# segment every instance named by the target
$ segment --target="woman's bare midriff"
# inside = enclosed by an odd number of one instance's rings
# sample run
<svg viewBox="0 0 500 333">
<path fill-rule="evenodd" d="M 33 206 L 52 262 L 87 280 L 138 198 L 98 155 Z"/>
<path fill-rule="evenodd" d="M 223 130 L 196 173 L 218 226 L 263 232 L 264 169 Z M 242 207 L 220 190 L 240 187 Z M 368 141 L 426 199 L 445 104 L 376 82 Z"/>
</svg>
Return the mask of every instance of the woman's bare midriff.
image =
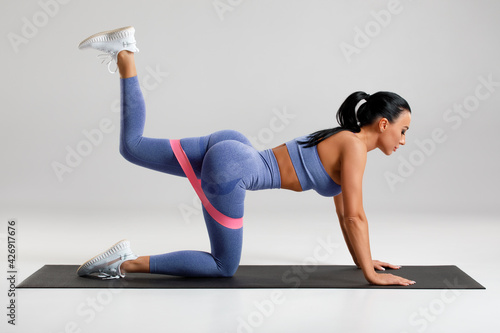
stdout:
<svg viewBox="0 0 500 333">
<path fill-rule="evenodd" d="M 285 144 L 279 146 L 272 149 L 277 161 L 279 167 L 281 182 L 281 188 L 300 192 L 302 189 L 299 180 L 297 176 L 293 165 L 287 148 Z"/>
</svg>

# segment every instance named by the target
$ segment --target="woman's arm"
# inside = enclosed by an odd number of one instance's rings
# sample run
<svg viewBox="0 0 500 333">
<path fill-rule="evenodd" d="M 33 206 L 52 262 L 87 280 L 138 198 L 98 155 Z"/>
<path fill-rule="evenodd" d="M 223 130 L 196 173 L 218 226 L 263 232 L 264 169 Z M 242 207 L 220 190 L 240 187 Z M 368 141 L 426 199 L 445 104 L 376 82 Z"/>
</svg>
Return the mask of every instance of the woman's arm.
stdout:
<svg viewBox="0 0 500 333">
<path fill-rule="evenodd" d="M 361 268 L 366 279 L 370 283 L 383 285 L 392 284 L 409 285 L 415 282 L 390 274 L 379 274 L 375 272 L 370 249 L 368 223 L 363 209 L 362 192 L 362 182 L 366 161 L 367 152 L 364 144 L 356 138 L 352 137 L 347 139 L 341 150 L 340 159 L 342 197 L 336 200 L 343 200 L 343 213 L 341 225 L 347 245 L 350 249 L 356 264 Z"/>
<path fill-rule="evenodd" d="M 341 193 L 334 197 L 334 201 L 336 209 L 336 211 L 339 221 L 344 239 L 350 253 L 355 264 L 355 265 L 359 267 L 359 264 L 357 259 L 352 245 L 347 233 L 346 228 L 344 222 L 344 205 L 343 200 L 342 193 Z"/>
</svg>

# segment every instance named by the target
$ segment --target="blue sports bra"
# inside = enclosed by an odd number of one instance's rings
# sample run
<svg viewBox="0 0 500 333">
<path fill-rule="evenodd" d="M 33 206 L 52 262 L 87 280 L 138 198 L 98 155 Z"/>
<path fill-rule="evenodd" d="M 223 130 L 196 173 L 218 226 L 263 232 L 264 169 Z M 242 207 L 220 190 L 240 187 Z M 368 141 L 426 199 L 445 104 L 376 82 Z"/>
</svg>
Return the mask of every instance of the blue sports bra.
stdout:
<svg viewBox="0 0 500 333">
<path fill-rule="evenodd" d="M 341 186 L 333 181 L 326 171 L 319 157 L 316 146 L 306 148 L 297 142 L 300 141 L 306 141 L 307 135 L 302 137 L 299 137 L 286 143 L 287 148 L 293 165 L 303 191 L 314 189 L 319 194 L 323 196 L 335 196 L 341 193 Z"/>
</svg>

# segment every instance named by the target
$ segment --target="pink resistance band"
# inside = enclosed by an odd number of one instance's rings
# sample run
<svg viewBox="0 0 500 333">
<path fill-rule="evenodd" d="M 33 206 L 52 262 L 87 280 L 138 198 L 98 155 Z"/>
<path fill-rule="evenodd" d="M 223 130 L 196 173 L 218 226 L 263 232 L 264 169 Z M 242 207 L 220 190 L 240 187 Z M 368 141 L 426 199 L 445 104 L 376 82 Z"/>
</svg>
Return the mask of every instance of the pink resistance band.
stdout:
<svg viewBox="0 0 500 333">
<path fill-rule="evenodd" d="M 211 204 L 206 196 L 203 191 L 201 185 L 201 180 L 197 178 L 191 165 L 185 153 L 180 144 L 180 140 L 170 140 L 171 147 L 182 169 L 186 175 L 192 186 L 199 197 L 204 207 L 211 217 L 220 224 L 228 228 L 233 229 L 240 229 L 243 225 L 243 218 L 232 218 L 225 215 L 221 213 Z"/>
</svg>

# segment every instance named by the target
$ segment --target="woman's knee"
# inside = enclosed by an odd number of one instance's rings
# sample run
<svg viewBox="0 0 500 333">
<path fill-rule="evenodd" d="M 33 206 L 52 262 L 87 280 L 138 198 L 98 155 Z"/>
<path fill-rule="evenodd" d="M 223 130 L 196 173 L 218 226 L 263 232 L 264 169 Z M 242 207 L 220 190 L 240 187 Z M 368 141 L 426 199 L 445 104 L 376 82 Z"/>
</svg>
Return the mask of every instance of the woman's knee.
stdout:
<svg viewBox="0 0 500 333">
<path fill-rule="evenodd" d="M 131 152 L 131 146 L 127 141 L 121 140 L 120 143 L 119 147 L 119 151 L 122 157 L 124 157 L 127 161 L 131 161 L 131 163 L 133 159 L 133 155 Z"/>
<path fill-rule="evenodd" d="M 236 272 L 239 266 L 239 260 L 229 260 L 231 261 L 222 262 L 224 263 L 219 262 L 218 271 L 218 277 L 233 277 Z"/>
<path fill-rule="evenodd" d="M 134 139 L 127 139 L 123 138 L 120 140 L 119 151 L 122 156 L 129 162 L 133 162 L 137 161 L 137 156 L 141 154 L 141 149 L 145 150 L 139 145 L 143 139 L 143 137 L 138 137 Z"/>
<path fill-rule="evenodd" d="M 219 271 L 220 272 L 220 276 L 218 277 L 233 277 L 236 272 L 238 268 L 238 266 L 234 267 L 232 267 L 224 268 Z"/>
</svg>

